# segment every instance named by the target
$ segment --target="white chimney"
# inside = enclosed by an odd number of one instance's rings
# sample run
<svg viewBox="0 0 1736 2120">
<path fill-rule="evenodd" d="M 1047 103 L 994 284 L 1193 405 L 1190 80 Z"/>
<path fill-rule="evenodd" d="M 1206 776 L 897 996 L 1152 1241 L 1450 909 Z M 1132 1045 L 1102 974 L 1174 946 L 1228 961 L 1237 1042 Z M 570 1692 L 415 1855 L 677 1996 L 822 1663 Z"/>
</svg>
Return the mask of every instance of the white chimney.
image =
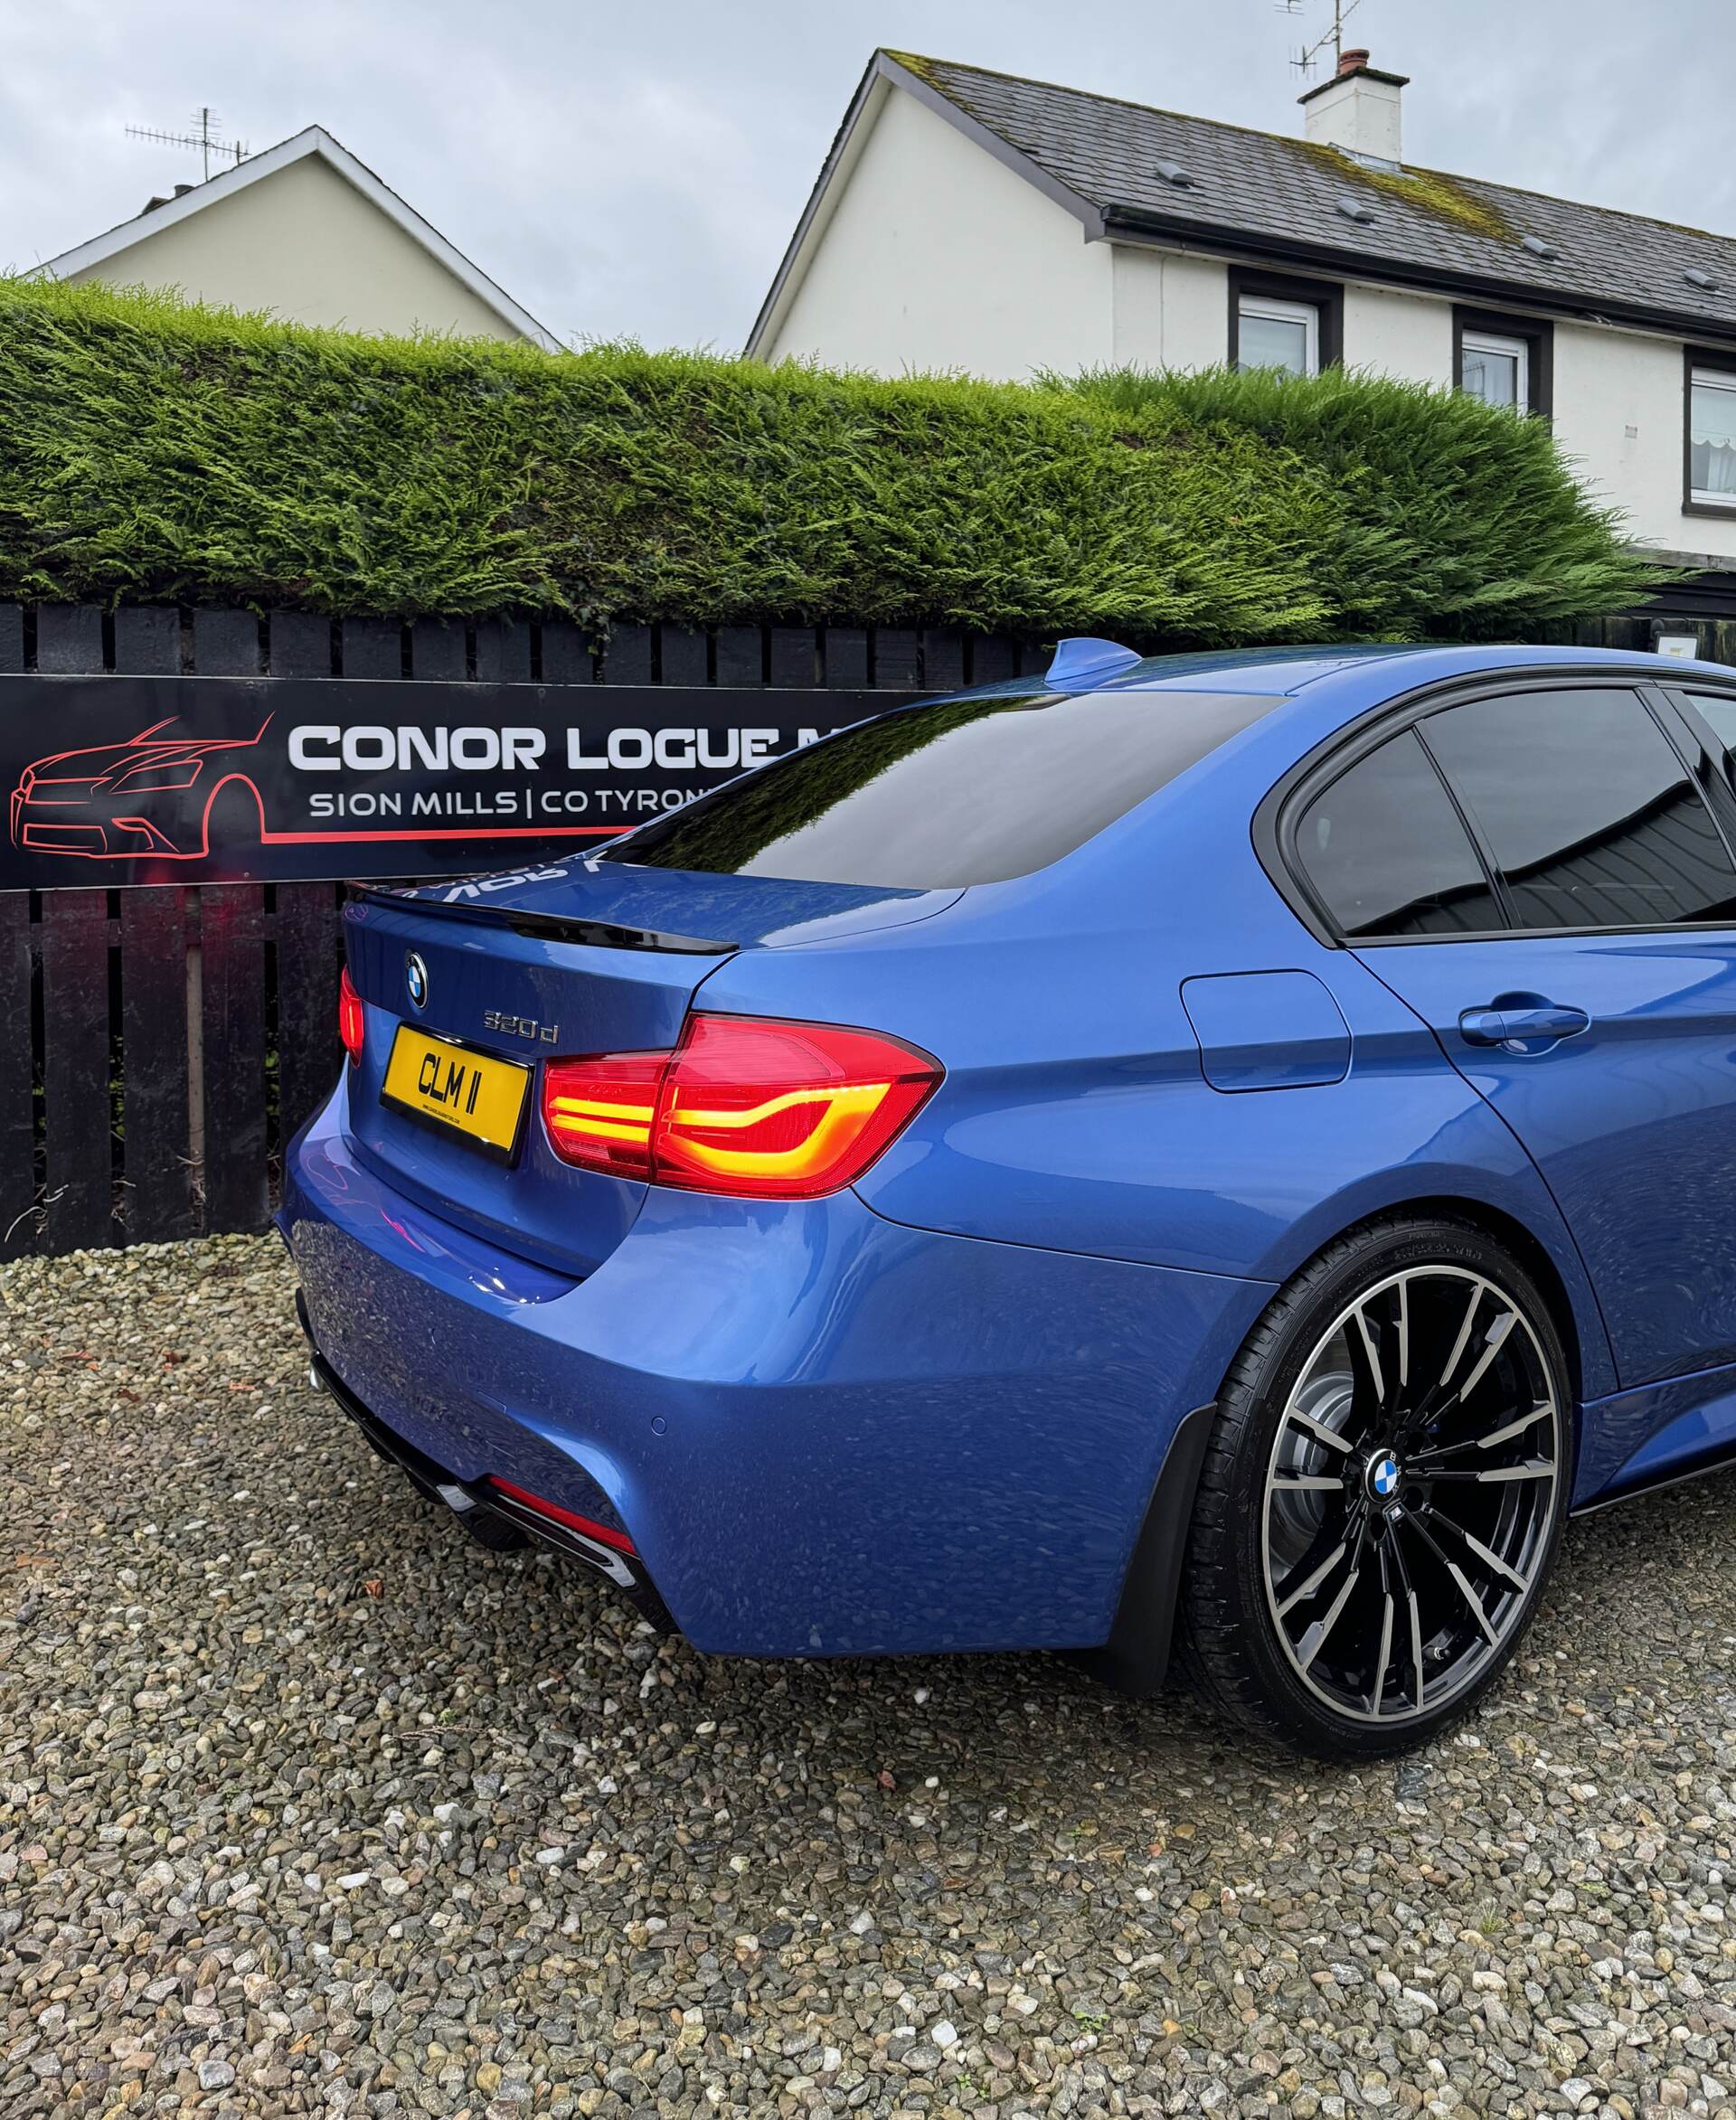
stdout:
<svg viewBox="0 0 1736 2120">
<path fill-rule="evenodd" d="M 1409 78 L 1373 70 L 1366 49 L 1344 50 L 1335 77 L 1306 91 L 1299 100 L 1305 110 L 1307 140 L 1397 165 L 1401 160 L 1401 93 Z"/>
</svg>

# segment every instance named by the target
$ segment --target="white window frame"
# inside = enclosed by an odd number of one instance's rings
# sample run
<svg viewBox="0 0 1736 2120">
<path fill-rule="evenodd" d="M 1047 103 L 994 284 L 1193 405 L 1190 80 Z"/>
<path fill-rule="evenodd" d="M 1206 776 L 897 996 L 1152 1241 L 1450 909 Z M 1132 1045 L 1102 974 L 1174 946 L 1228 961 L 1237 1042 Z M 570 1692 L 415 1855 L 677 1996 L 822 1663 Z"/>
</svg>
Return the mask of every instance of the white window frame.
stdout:
<svg viewBox="0 0 1736 2120">
<path fill-rule="evenodd" d="M 1465 353 L 1484 353 L 1516 358 L 1514 410 L 1525 415 L 1531 411 L 1530 344 L 1524 338 L 1467 329 L 1461 335 L 1460 371 L 1457 382 L 1462 391 L 1465 387 L 1463 359 Z"/>
<path fill-rule="evenodd" d="M 1690 369 L 1688 400 L 1684 408 L 1690 466 L 1692 462 L 1693 429 L 1693 392 L 1697 388 L 1713 388 L 1736 398 L 1736 371 L 1695 366 Z M 1736 494 L 1698 488 L 1689 485 L 1689 500 L 1694 505 L 1736 514 Z"/>
<path fill-rule="evenodd" d="M 1282 323 L 1303 323 L 1305 329 L 1305 376 L 1319 375 L 1320 307 L 1316 304 L 1244 292 L 1237 299 L 1238 324 L 1249 318 Z M 1238 368 L 1248 366 L 1241 355 L 1239 328 L 1238 340 Z"/>
</svg>

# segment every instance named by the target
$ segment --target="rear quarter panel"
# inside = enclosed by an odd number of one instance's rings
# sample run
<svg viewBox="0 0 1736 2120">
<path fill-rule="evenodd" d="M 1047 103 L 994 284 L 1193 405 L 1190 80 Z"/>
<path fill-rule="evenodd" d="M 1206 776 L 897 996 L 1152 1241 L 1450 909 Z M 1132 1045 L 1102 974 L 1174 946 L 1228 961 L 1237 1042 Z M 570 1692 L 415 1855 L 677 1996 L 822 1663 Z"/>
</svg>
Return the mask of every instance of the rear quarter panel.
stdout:
<svg viewBox="0 0 1736 2120">
<path fill-rule="evenodd" d="M 949 1233 L 1279 1283 L 1351 1223 L 1415 1200 L 1459 1199 L 1513 1217 L 1547 1249 L 1573 1305 L 1588 1396 L 1612 1387 L 1606 1339 L 1574 1245 L 1538 1173 L 1505 1125 L 1448 1063 L 1430 1029 L 1350 954 L 1317 943 L 1287 906 L 1254 854 L 1248 822 L 1263 792 L 1334 718 L 1311 712 L 1288 728 L 1258 725 L 1067 860 L 1034 876 L 976 890 L 936 919 L 840 947 L 744 952 L 707 978 L 700 1006 L 858 1022 L 912 1040 L 943 1060 L 947 1079 L 912 1126 L 857 1184 L 863 1199 L 890 1220 Z M 1275 1005 L 1263 1039 L 1243 1014 L 1232 1065 L 1212 1069 L 1218 1079 L 1283 1085 L 1240 1089 L 1212 1084 L 1182 993 L 1187 980 L 1248 973 L 1308 973 L 1309 980 L 1269 982 Z M 1321 1065 L 1293 1066 L 1298 1043 L 1316 1051 L 1322 1013 L 1294 1005 L 1319 983 L 1348 1031 L 1349 1063 L 1335 1080 Z"/>
</svg>

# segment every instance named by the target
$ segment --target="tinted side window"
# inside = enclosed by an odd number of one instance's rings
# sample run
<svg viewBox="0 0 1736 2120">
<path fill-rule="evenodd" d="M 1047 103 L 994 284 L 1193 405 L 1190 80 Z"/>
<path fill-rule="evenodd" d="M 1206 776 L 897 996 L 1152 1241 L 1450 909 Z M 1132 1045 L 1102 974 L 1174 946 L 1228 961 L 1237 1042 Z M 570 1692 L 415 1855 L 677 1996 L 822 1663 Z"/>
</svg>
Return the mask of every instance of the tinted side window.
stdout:
<svg viewBox="0 0 1736 2120">
<path fill-rule="evenodd" d="M 1712 692 L 1693 692 L 1686 695 L 1727 752 L 1736 753 L 1736 695 Z"/>
<path fill-rule="evenodd" d="M 1297 824 L 1297 846 L 1303 866 L 1342 933 L 1349 939 L 1484 931 L 1503 927 L 1502 916 L 1479 858 L 1416 733 L 1407 730 L 1349 768 L 1308 805 Z"/>
<path fill-rule="evenodd" d="M 1637 695 L 1625 690 L 1590 688 L 1507 694 L 1447 710 L 1420 724 L 1425 740 L 1491 848 L 1517 925 L 1524 928 L 1656 927 L 1736 917 L 1736 872 L 1711 815 L 1675 749 Z"/>
</svg>

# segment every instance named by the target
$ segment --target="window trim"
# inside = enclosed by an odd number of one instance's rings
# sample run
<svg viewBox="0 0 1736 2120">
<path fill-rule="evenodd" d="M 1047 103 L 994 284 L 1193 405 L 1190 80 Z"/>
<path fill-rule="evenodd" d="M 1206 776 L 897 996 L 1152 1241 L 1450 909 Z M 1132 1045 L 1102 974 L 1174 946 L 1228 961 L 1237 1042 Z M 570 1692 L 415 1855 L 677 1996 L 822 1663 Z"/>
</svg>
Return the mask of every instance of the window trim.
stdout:
<svg viewBox="0 0 1736 2120">
<path fill-rule="evenodd" d="M 1294 302 L 1274 297 L 1243 293 L 1238 303 L 1238 362 L 1241 366 L 1241 337 L 1249 321 L 1282 324 L 1299 324 L 1303 332 L 1303 358 L 1300 371 L 1287 371 L 1306 377 L 1316 377 L 1320 373 L 1319 347 L 1320 310 L 1317 304 Z"/>
<path fill-rule="evenodd" d="M 1695 702 L 1702 694 L 1729 693 L 1731 705 L 1736 708 L 1736 686 L 1729 687 L 1697 676 L 1692 685 L 1657 680 L 1659 693 L 1669 712 L 1680 725 L 1682 743 L 1693 746 L 1692 771 L 1729 843 L 1736 849 L 1736 750 L 1724 744 Z"/>
<path fill-rule="evenodd" d="M 1444 709 L 1512 693 L 1599 689 L 1626 692 L 1653 716 L 1707 810 L 1735 867 L 1736 834 L 1723 806 L 1711 798 L 1693 750 L 1704 750 L 1694 727 L 1646 671 L 1564 665 L 1486 673 L 1438 682 L 1371 710 L 1326 740 L 1288 770 L 1268 792 L 1254 814 L 1252 834 L 1256 853 L 1272 884 L 1316 940 L 1331 949 L 1355 950 L 1626 935 L 1661 935 L 1736 932 L 1736 920 L 1543 928 L 1508 925 L 1492 929 L 1389 937 L 1346 938 L 1308 880 L 1295 835 L 1298 818 L 1316 794 L 1388 738 Z M 1475 818 L 1467 814 L 1443 772 L 1440 776 L 1502 907 L 1508 905 L 1497 866 Z M 1441 772 L 1424 737 L 1422 749 Z"/>
<path fill-rule="evenodd" d="M 1343 363 L 1343 284 L 1329 281 L 1253 272 L 1232 267 L 1228 273 L 1229 332 L 1229 364 L 1232 371 L 1241 368 L 1241 318 L 1242 299 L 1312 309 L 1315 314 L 1316 374 Z"/>
<path fill-rule="evenodd" d="M 1722 499 L 1700 496 L 1693 484 L 1693 392 L 1698 372 L 1704 372 L 1708 377 L 1720 379 L 1717 386 L 1736 391 L 1736 353 L 1689 344 L 1684 347 L 1683 429 L 1683 514 L 1727 520 L 1736 517 L 1736 494 Z"/>
<path fill-rule="evenodd" d="M 1525 415 L 1549 421 L 1552 416 L 1553 372 L 1553 325 L 1549 320 L 1509 312 L 1491 311 L 1455 305 L 1452 315 L 1452 388 L 1463 391 L 1464 354 L 1467 337 L 1500 339 L 1523 344 L 1528 353 Z"/>
<path fill-rule="evenodd" d="M 1491 355 L 1513 362 L 1515 393 L 1509 408 L 1528 416 L 1531 409 L 1530 340 L 1524 337 L 1467 331 L 1460 337 L 1459 389 L 1469 395 L 1466 381 L 1466 355 L 1473 353 Z"/>
</svg>

